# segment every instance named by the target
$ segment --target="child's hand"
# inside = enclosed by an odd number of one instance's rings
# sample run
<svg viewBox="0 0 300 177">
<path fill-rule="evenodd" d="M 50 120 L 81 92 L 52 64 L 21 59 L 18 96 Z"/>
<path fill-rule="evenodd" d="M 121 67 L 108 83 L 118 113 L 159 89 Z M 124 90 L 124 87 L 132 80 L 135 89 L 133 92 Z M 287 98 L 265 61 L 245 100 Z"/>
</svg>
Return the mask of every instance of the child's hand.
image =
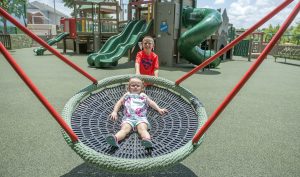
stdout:
<svg viewBox="0 0 300 177">
<path fill-rule="evenodd" d="M 168 111 L 168 110 L 164 108 L 163 109 L 159 109 L 158 112 L 162 115 L 169 112 Z"/>
<path fill-rule="evenodd" d="M 114 119 L 114 121 L 118 119 L 118 115 L 117 112 L 112 112 L 109 116 L 113 121 Z"/>
</svg>

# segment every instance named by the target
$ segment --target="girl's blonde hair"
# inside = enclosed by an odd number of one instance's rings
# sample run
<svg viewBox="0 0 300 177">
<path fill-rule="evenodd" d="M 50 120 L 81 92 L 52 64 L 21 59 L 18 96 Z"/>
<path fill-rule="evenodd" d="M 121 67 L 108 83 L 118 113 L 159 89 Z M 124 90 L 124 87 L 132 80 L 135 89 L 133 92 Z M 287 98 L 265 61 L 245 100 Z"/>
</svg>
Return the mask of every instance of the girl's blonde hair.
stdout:
<svg viewBox="0 0 300 177">
<path fill-rule="evenodd" d="M 128 82 L 127 89 L 126 90 L 130 92 L 129 88 L 130 86 L 130 81 L 133 79 L 137 79 L 141 81 L 142 85 L 141 88 L 142 86 L 141 92 L 144 92 L 145 84 L 144 86 L 144 81 L 139 78 L 135 76 L 132 77 L 131 76 Z"/>
<path fill-rule="evenodd" d="M 151 40 L 151 41 L 154 46 L 154 39 L 150 36 L 145 36 L 142 41 L 147 40 L 145 39 Z"/>
</svg>

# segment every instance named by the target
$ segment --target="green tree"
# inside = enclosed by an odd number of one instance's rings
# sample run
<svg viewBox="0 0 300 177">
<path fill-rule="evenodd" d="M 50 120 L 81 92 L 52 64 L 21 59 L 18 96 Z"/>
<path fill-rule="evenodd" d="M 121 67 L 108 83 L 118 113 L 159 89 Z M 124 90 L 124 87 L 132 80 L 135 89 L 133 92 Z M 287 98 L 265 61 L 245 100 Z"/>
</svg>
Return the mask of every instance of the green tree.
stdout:
<svg viewBox="0 0 300 177">
<path fill-rule="evenodd" d="M 74 8 L 74 4 L 75 4 L 74 0 L 62 0 L 64 3 L 64 5 L 70 8 Z M 86 0 L 81 0 L 84 1 L 88 1 Z"/>
<path fill-rule="evenodd" d="M 294 41 L 292 42 L 298 45 L 300 45 L 300 22 L 298 22 L 295 27 L 293 27 L 291 31 L 292 37 L 292 39 L 290 40 Z"/>
<path fill-rule="evenodd" d="M 1 0 L 0 2 L 0 6 L 10 14 L 12 14 L 19 18 L 23 17 L 25 25 L 26 12 L 25 9 L 27 1 L 28 0 Z M 2 17 L 1 20 L 1 21 L 3 24 L 3 33 L 6 34 L 7 32 L 7 21 L 6 19 Z"/>
<path fill-rule="evenodd" d="M 273 25 L 271 23 L 268 28 L 264 28 L 262 31 L 264 32 L 264 41 L 268 42 L 272 39 L 273 35 L 277 32 L 280 26 L 278 25 L 275 27 L 271 26 Z"/>
</svg>

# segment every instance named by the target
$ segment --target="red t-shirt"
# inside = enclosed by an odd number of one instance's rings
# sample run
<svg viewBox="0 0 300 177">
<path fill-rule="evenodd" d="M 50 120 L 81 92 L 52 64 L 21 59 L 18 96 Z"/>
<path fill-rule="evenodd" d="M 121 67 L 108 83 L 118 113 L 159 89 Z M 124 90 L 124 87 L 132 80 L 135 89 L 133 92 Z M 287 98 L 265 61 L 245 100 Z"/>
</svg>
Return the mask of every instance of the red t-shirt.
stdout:
<svg viewBox="0 0 300 177">
<path fill-rule="evenodd" d="M 148 55 L 143 51 L 139 51 L 137 54 L 135 63 L 139 63 L 140 69 L 140 74 L 145 75 L 149 75 L 154 76 L 154 71 L 159 68 L 159 64 L 158 57 L 154 52 L 151 52 L 150 55 Z"/>
</svg>

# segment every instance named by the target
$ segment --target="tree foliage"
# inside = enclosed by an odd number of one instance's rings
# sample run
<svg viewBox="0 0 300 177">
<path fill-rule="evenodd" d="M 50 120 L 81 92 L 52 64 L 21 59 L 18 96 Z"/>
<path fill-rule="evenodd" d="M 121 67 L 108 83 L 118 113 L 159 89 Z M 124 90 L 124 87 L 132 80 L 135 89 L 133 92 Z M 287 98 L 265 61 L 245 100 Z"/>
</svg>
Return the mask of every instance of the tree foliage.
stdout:
<svg viewBox="0 0 300 177">
<path fill-rule="evenodd" d="M 279 23 L 277 26 L 273 27 L 271 23 L 268 28 L 264 28 L 262 31 L 264 32 L 264 38 L 263 40 L 267 42 L 269 42 L 272 38 L 275 33 L 279 30 L 280 26 Z"/>
<path fill-rule="evenodd" d="M 10 14 L 12 14 L 19 18 L 23 17 L 24 20 L 26 16 L 26 11 L 24 10 L 26 6 L 27 0 L 1 0 L 0 2 L 0 6 Z M 7 21 L 2 16 L 1 21 L 3 24 L 3 33 L 6 34 L 7 32 Z"/>
<path fill-rule="evenodd" d="M 300 45 L 300 22 L 298 22 L 296 26 L 292 28 L 291 32 L 292 36 L 292 40 L 295 44 Z"/>
<path fill-rule="evenodd" d="M 292 26 L 288 28 L 282 36 L 280 40 L 280 43 L 291 43 L 299 45 L 300 43 L 300 22 L 299 22 L 294 26 Z M 274 27 L 271 25 L 269 25 L 269 27 L 262 30 L 264 33 L 264 40 L 265 42 L 269 42 L 279 29 L 280 27 L 279 23 L 276 27 Z"/>
<path fill-rule="evenodd" d="M 64 3 L 64 5 L 70 8 L 73 8 L 75 3 L 74 4 L 74 0 L 62 0 Z M 86 0 L 81 0 L 84 1 L 88 1 Z"/>
</svg>

